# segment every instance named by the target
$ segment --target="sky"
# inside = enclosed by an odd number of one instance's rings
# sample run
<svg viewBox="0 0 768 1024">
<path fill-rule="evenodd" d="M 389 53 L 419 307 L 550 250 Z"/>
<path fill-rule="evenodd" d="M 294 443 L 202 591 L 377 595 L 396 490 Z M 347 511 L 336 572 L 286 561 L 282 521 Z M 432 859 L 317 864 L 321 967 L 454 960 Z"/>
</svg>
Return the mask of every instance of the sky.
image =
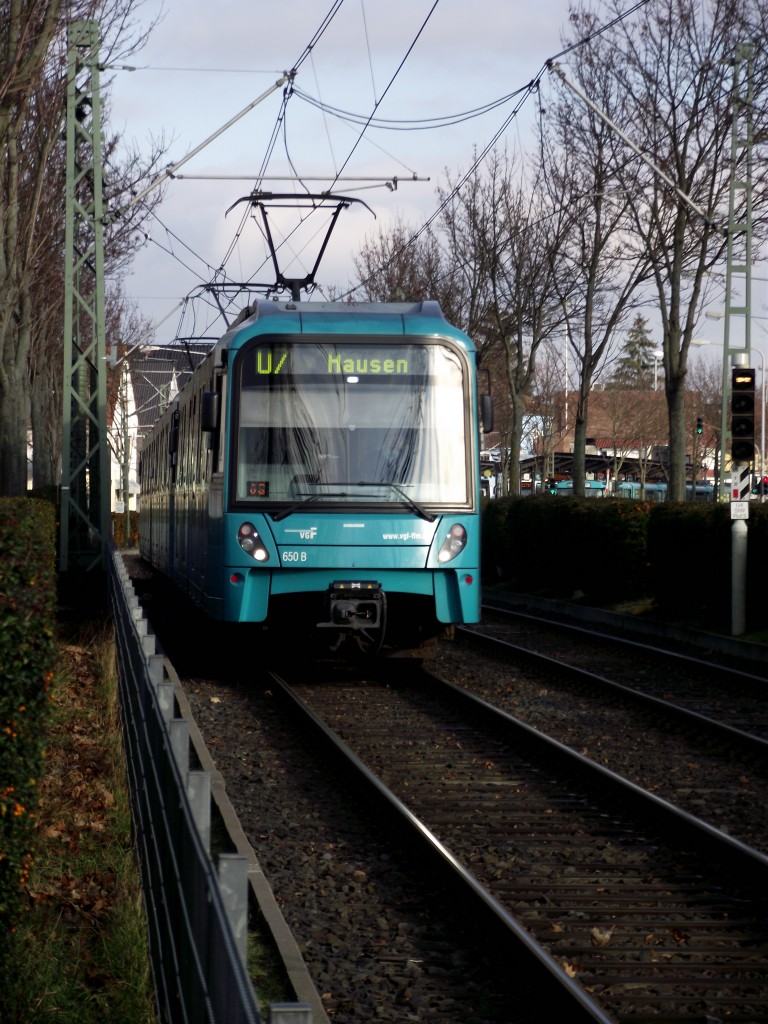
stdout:
<svg viewBox="0 0 768 1024">
<path fill-rule="evenodd" d="M 265 169 L 264 190 L 301 193 L 303 186 L 289 176 L 301 175 L 307 189 L 323 191 L 341 174 L 333 190 L 362 201 L 342 211 L 317 274 L 316 300 L 329 285 L 345 291 L 356 279 L 353 255 L 381 229 L 400 221 L 418 229 L 438 208 L 436 189 L 470 168 L 476 152 L 484 150 L 512 114 L 520 95 L 487 113 L 450 126 L 428 129 L 412 124 L 472 110 L 525 88 L 561 49 L 561 33 L 568 28 L 568 0 L 344 0 L 327 28 L 306 52 L 334 5 L 334 0 L 297 0 L 250 4 L 242 0 L 145 0 L 136 13 L 143 28 L 157 20 L 146 47 L 123 61 L 137 70 L 110 68 L 101 74 L 109 95 L 109 130 L 146 152 L 160 138 L 168 148 L 162 165 L 175 165 L 244 110 L 298 64 L 293 93 L 281 117 L 284 86 L 275 90 L 178 170 L 147 230 L 148 236 L 122 286 L 146 321 L 158 326 L 154 340 L 166 344 L 177 334 L 221 334 L 225 326 L 207 301 L 182 302 L 222 267 L 231 280 L 273 282 L 275 274 L 257 222 L 246 216 L 248 204 L 231 205 L 248 195 L 264 166 L 276 128 L 278 135 Z M 328 219 L 285 208 L 270 212 L 270 226 L 280 247 L 281 273 L 298 278 L 312 270 Z M 531 96 L 500 137 L 497 145 L 512 152 L 530 148 L 535 102 Z M 298 90 L 339 110 L 409 124 L 410 130 L 367 129 L 323 112 L 297 94 Z M 242 176 L 243 180 L 222 180 L 223 175 Z"/>
<path fill-rule="evenodd" d="M 108 94 L 108 130 L 146 153 L 161 139 L 166 147 L 163 166 L 175 165 L 218 133 L 167 182 L 162 203 L 147 225 L 147 237 L 122 285 L 126 296 L 148 324 L 155 326 L 154 341 L 165 345 L 178 336 L 220 336 L 226 326 L 204 284 L 223 274 L 231 281 L 275 282 L 275 274 L 257 215 L 243 202 L 262 172 L 264 190 L 293 193 L 332 190 L 358 200 L 341 213 L 318 270 L 312 299 L 324 299 L 330 286 L 343 295 L 357 282 L 354 254 L 397 222 L 418 230 L 438 209 L 437 189 L 467 172 L 476 156 L 498 136 L 497 148 L 520 154 L 532 149 L 536 100 L 524 90 L 561 51 L 569 25 L 569 0 L 293 0 L 289 3 L 219 0 L 143 0 L 136 7 L 137 28 L 153 27 L 146 46 L 101 74 Z M 286 206 L 269 210 L 270 227 L 279 246 L 279 269 L 286 277 L 302 277 L 313 268 L 330 217 Z M 761 260 L 754 283 L 754 343 L 764 348 L 768 337 L 766 264 Z M 299 93 L 364 120 L 372 115 L 397 126 L 399 131 L 357 124 L 318 109 Z M 446 126 L 427 128 L 418 123 L 471 111 L 507 96 L 511 98 L 488 112 Z M 722 345 L 722 323 L 702 322 L 712 354 Z M 285 72 L 295 68 L 294 93 L 283 108 L 284 86 L 273 88 Z M 229 312 L 230 319 L 249 299 L 242 294 Z M 545 71 L 540 84 L 545 98 L 550 73 Z M 568 57 L 558 60 L 568 74 Z"/>
</svg>

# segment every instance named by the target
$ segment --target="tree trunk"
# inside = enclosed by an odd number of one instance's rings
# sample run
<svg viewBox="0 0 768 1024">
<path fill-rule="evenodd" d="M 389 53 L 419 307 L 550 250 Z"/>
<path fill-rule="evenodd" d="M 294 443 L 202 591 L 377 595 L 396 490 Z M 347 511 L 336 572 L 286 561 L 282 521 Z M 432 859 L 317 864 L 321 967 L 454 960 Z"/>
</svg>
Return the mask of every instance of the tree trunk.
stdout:
<svg viewBox="0 0 768 1024">
<path fill-rule="evenodd" d="M 669 414 L 669 451 L 670 455 L 669 472 L 668 499 L 672 501 L 685 501 L 686 473 L 686 449 L 687 443 L 685 413 L 684 391 L 682 387 L 676 387 L 673 379 L 667 390 L 667 398 Z"/>
<path fill-rule="evenodd" d="M 580 379 L 580 387 L 575 412 L 574 435 L 572 465 L 573 491 L 574 496 L 584 497 L 586 493 L 586 466 L 585 453 L 587 429 L 589 398 L 589 389 L 591 385 L 591 376 L 588 371 L 588 366 L 585 366 Z"/>
<path fill-rule="evenodd" d="M 49 487 L 57 484 L 60 477 L 61 429 L 61 416 L 60 383 L 61 368 L 56 360 L 45 363 L 36 370 L 32 381 L 31 400 L 31 421 L 33 445 L 33 488 Z"/>
<path fill-rule="evenodd" d="M 516 497 L 521 494 L 521 478 L 519 454 L 522 443 L 522 419 L 523 397 L 519 396 L 518 400 L 513 402 L 512 417 L 509 434 L 509 449 L 513 455 L 509 461 L 509 494 Z"/>
<path fill-rule="evenodd" d="M 27 489 L 27 426 L 29 419 L 29 401 L 26 359 L 20 363 L 8 362 L 0 368 L 0 495 L 14 497 L 23 496 Z"/>
</svg>

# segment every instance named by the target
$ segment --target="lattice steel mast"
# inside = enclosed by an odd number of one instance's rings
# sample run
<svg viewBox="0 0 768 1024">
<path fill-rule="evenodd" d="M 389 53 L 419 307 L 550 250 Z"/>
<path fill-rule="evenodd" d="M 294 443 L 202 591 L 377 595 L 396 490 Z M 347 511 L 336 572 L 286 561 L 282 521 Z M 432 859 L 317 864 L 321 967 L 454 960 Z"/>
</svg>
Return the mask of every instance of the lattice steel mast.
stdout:
<svg viewBox="0 0 768 1024">
<path fill-rule="evenodd" d="M 106 539 L 111 533 L 110 500 L 110 462 L 107 429 L 107 379 L 104 302 L 105 298 L 102 177 L 101 114 L 99 83 L 99 25 L 94 19 L 72 22 L 68 30 L 67 96 L 66 124 L 64 370 L 61 504 L 60 570 L 90 570 L 106 566 Z"/>
</svg>

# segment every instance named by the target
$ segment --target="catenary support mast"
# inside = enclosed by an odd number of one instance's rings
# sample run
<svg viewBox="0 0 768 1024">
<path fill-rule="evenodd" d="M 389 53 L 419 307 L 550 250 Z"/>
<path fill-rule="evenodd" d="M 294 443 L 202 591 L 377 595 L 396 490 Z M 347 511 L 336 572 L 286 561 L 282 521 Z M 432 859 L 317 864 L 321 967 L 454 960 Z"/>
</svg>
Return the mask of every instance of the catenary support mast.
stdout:
<svg viewBox="0 0 768 1024">
<path fill-rule="evenodd" d="M 99 83 L 99 27 L 95 19 L 72 22 L 68 31 L 65 212 L 64 364 L 60 554 L 60 571 L 89 570 L 106 566 L 106 540 L 111 532 L 109 483 L 110 467 L 107 421 L 104 260 L 101 131 L 101 113 Z"/>
<path fill-rule="evenodd" d="M 179 168 L 296 74 L 287 71 L 269 88 L 181 160 L 164 171 L 122 209 L 107 217 L 103 207 L 101 109 L 99 78 L 99 22 L 90 19 L 71 22 L 68 31 L 66 139 L 64 363 L 60 551 L 60 572 L 106 568 L 107 551 L 106 540 L 111 536 L 110 467 L 109 439 L 107 431 L 107 374 L 105 324 L 104 227 L 109 218 L 121 215 L 174 175 Z"/>
</svg>

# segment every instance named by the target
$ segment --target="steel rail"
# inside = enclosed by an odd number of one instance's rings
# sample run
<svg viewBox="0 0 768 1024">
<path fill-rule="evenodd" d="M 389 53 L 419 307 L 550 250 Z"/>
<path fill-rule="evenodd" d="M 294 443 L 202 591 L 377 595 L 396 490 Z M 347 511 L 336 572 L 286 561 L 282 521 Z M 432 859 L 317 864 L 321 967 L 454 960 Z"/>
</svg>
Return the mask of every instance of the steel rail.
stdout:
<svg viewBox="0 0 768 1024">
<path fill-rule="evenodd" d="M 401 824 L 406 825 L 421 847 L 429 851 L 433 863 L 440 872 L 461 887 L 464 898 L 493 928 L 504 948 L 524 955 L 531 965 L 542 970 L 558 983 L 565 1004 L 551 1007 L 551 1013 L 567 1011 L 569 1024 L 580 1024 L 587 1021 L 597 1021 L 601 1024 L 612 1024 L 612 1020 L 540 945 L 530 935 L 523 927 L 480 882 L 440 841 L 428 827 L 366 767 L 350 748 L 293 690 L 283 678 L 272 671 L 271 676 L 279 693 L 289 701 L 312 725 L 315 734 L 322 738 L 326 747 L 353 767 L 358 780 Z"/>
<path fill-rule="evenodd" d="M 549 670 L 556 670 L 559 675 L 618 694 L 624 699 L 683 723 L 690 728 L 695 727 L 722 741 L 733 744 L 741 751 L 768 759 L 768 740 L 717 720 L 679 704 L 668 701 L 599 674 L 512 642 L 491 636 L 478 629 L 457 626 L 456 634 L 472 642 L 513 654 L 535 664 L 543 665 Z M 630 646 L 657 654 L 685 660 L 692 666 L 705 665 L 711 671 L 712 665 L 695 658 L 687 659 L 685 655 L 647 646 L 634 641 L 626 641 Z M 562 628 L 620 645 L 626 643 L 623 639 L 597 633 L 567 624 Z M 740 678 L 764 682 L 758 678 L 738 671 Z M 560 628 L 560 623 L 546 623 L 553 628 Z M 731 672 L 726 667 L 722 672 Z"/>
<path fill-rule="evenodd" d="M 485 723 L 506 736 L 524 737 L 535 750 L 546 753 L 547 759 L 557 760 L 567 768 L 569 775 L 586 779 L 591 786 L 598 777 L 602 787 L 613 796 L 622 807 L 630 807 L 656 826 L 660 824 L 689 842 L 692 848 L 704 849 L 720 864 L 726 864 L 743 877 L 752 878 L 760 887 L 756 891 L 768 893 L 768 856 L 714 827 L 708 823 L 579 753 L 572 748 L 530 726 L 478 696 L 436 675 L 427 673 L 441 689 L 450 691 L 458 700 L 480 715 Z"/>
<path fill-rule="evenodd" d="M 765 675 L 758 675 L 733 666 L 715 666 L 712 661 L 701 658 L 667 646 L 661 646 L 614 633 L 604 632 L 593 627 L 531 613 L 483 599 L 483 609 L 502 615 L 521 619 L 619 645 L 676 659 L 683 663 L 694 665 L 711 672 L 714 667 L 723 668 L 735 678 L 748 683 L 765 684 L 768 680 Z M 768 648 L 765 654 L 768 658 Z"/>
<path fill-rule="evenodd" d="M 459 721 L 478 720 L 482 728 L 502 736 L 513 749 L 525 748 L 534 760 L 556 765 L 554 771 L 595 793 L 597 789 L 615 813 L 639 821 L 641 829 L 668 836 L 671 849 L 696 851 L 698 860 L 705 860 L 719 880 L 718 889 L 732 880 L 732 891 L 749 892 L 756 920 L 768 889 L 768 857 L 572 750 L 492 706 L 485 700 L 437 677 L 430 677 L 433 688 L 459 707 Z M 473 899 L 473 911 L 487 928 L 492 922 L 494 938 L 511 965 L 515 950 L 526 953 L 526 961 L 549 973 L 550 986 L 541 985 L 541 992 L 553 1000 L 577 999 L 571 1008 L 547 1006 L 544 1011 L 557 1019 L 614 1021 L 599 1004 L 599 993 L 595 997 L 580 987 L 513 916 L 402 801 L 386 787 L 343 740 L 283 680 L 273 676 L 275 688 L 299 710 L 315 732 L 336 755 L 353 768 L 359 783 L 409 829 L 430 854 L 430 864 L 438 867 L 443 875 L 452 871 L 458 884 L 464 887 L 466 900 Z M 552 995 L 552 980 L 563 985 L 558 996 Z M 425 677 L 420 693 L 431 684 Z"/>
</svg>

